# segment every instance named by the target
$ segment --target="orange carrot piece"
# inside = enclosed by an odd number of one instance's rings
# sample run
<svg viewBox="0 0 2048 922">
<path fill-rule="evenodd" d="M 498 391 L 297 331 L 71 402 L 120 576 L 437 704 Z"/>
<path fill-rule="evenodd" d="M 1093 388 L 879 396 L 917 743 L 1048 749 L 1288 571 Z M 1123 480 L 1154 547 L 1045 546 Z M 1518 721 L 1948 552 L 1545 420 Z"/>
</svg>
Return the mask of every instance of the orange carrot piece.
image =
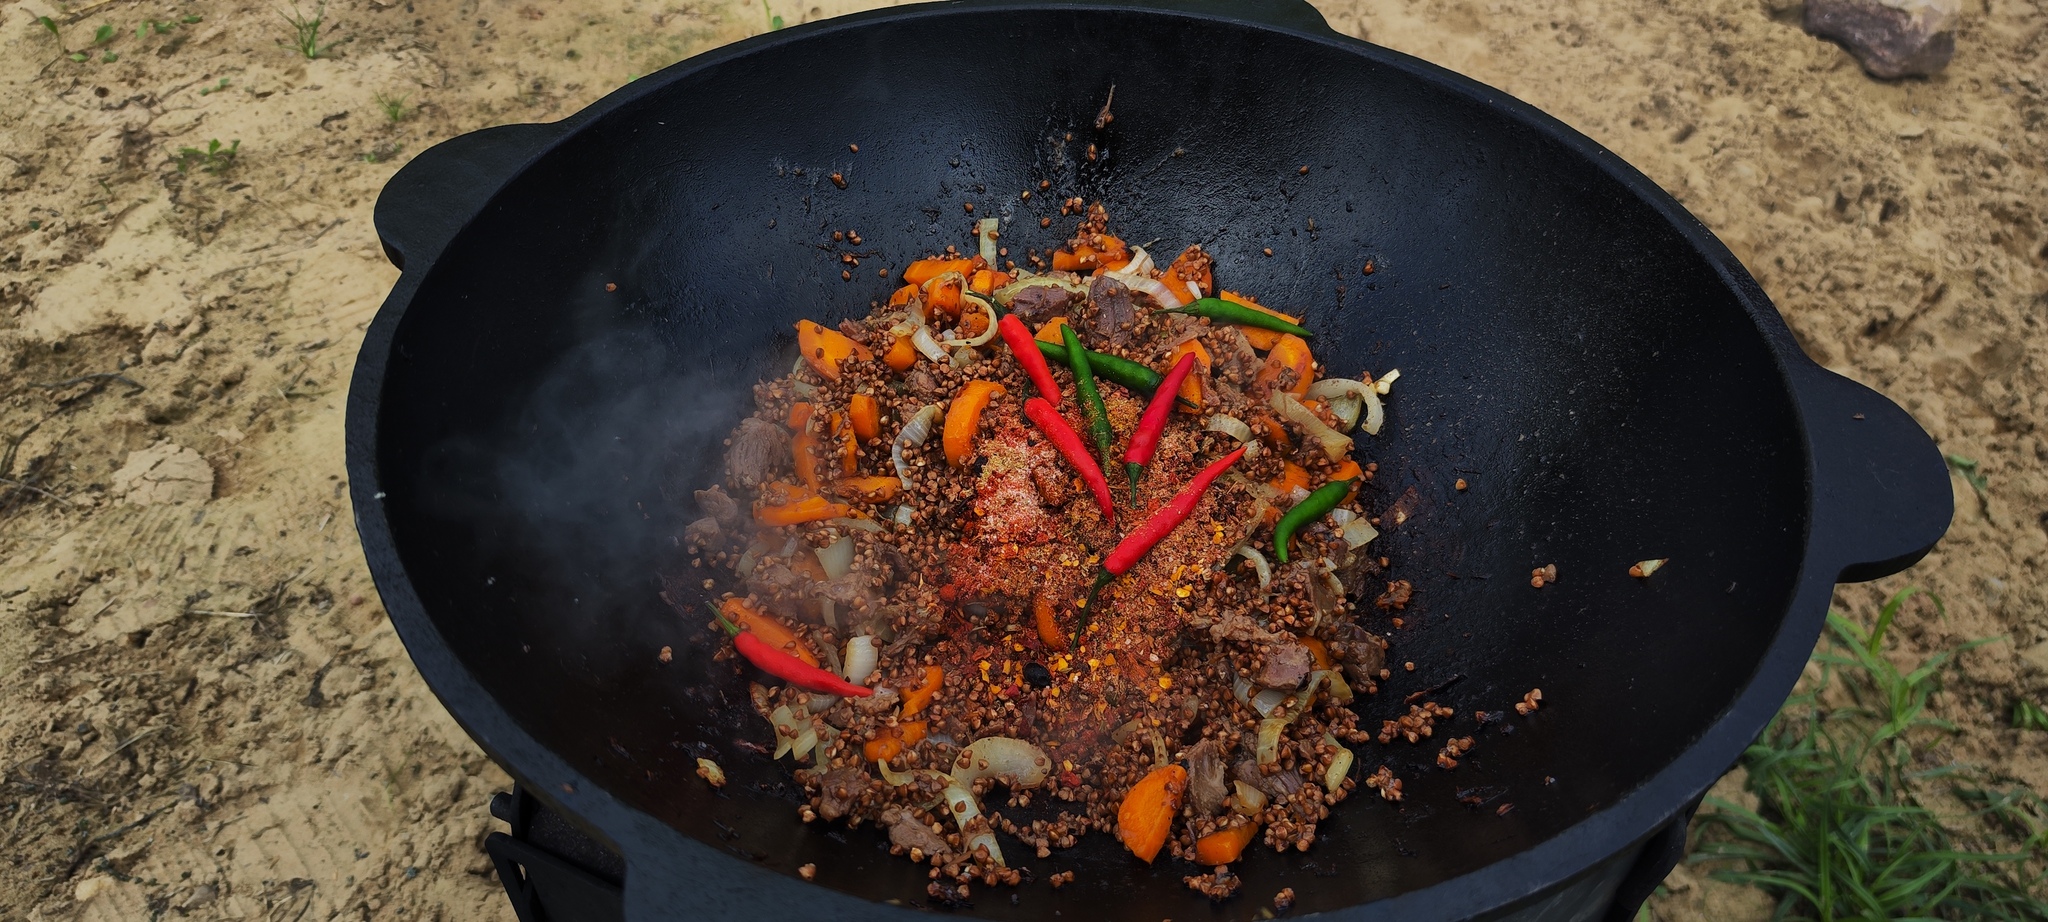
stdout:
<svg viewBox="0 0 2048 922">
<path fill-rule="evenodd" d="M 910 303 L 919 293 L 919 284 L 913 283 L 904 285 L 894 291 L 891 296 L 888 303 L 892 307 L 901 307 Z"/>
<path fill-rule="evenodd" d="M 901 489 L 900 480 L 894 476 L 858 476 L 842 478 L 834 484 L 834 489 L 839 495 L 870 503 L 886 502 L 896 497 Z"/>
<path fill-rule="evenodd" d="M 1221 830 L 1196 840 L 1195 848 L 1197 861 L 1203 865 L 1216 866 L 1235 862 L 1253 839 L 1258 829 L 1257 822 L 1246 822 L 1240 825 Z"/>
<path fill-rule="evenodd" d="M 1149 864 L 1153 861 L 1167 839 L 1174 817 L 1178 814 L 1186 785 L 1187 771 L 1178 765 L 1166 765 L 1155 769 L 1130 789 L 1119 806 L 1117 821 L 1117 837 L 1134 855 Z"/>
<path fill-rule="evenodd" d="M 928 665 L 918 686 L 902 689 L 902 707 L 901 716 L 907 718 L 922 712 L 931 702 L 942 687 L 944 672 L 942 666 Z"/>
<path fill-rule="evenodd" d="M 972 259 L 963 259 L 951 260 L 934 258 L 914 261 L 905 269 L 903 277 L 907 283 L 920 286 L 946 272 L 968 273 L 975 267 Z"/>
<path fill-rule="evenodd" d="M 845 426 L 840 432 L 839 436 L 841 443 L 839 454 L 841 463 L 841 474 L 848 476 L 856 474 L 858 470 L 858 441 L 853 427 Z"/>
<path fill-rule="evenodd" d="M 1310 480 L 1308 472 L 1300 466 L 1291 462 L 1283 461 L 1283 474 L 1278 478 L 1268 483 L 1283 496 L 1297 487 L 1308 489 L 1310 484 Z"/>
<path fill-rule="evenodd" d="M 1255 385 L 1266 388 L 1283 384 L 1287 392 L 1299 396 L 1305 394 L 1314 380 L 1312 355 L 1306 342 L 1291 334 L 1282 334 L 1269 354 L 1266 362 L 1254 376 Z M 1291 377 L 1284 374 L 1291 371 Z"/>
<path fill-rule="evenodd" d="M 879 403 L 873 396 L 866 394 L 855 394 L 850 398 L 848 411 L 855 435 L 863 442 L 871 441 L 880 436 Z"/>
<path fill-rule="evenodd" d="M 969 288 L 976 293 L 985 296 L 992 294 L 998 285 L 995 280 L 998 274 L 995 270 L 988 269 L 976 269 L 969 278 Z"/>
<path fill-rule="evenodd" d="M 1283 313 L 1259 304 L 1249 297 L 1228 291 L 1223 291 L 1216 294 L 1223 300 L 1256 310 L 1299 325 L 1300 317 Z M 1264 351 L 1273 349 L 1282 335 L 1288 335 L 1280 332 L 1257 327 L 1242 326 L 1238 327 L 1255 348 Z"/>
<path fill-rule="evenodd" d="M 787 415 L 786 424 L 792 430 L 800 431 L 807 427 L 809 421 L 815 411 L 815 407 L 812 403 L 805 401 L 798 401 L 792 404 Z"/>
<path fill-rule="evenodd" d="M 1214 294 L 1213 274 L 1206 264 L 1197 272 L 1195 268 L 1194 251 L 1184 251 L 1168 267 L 1160 281 L 1185 303 L 1191 303 L 1199 297 L 1188 285 L 1183 273 L 1193 273 L 1204 294 Z"/>
<path fill-rule="evenodd" d="M 870 351 L 845 335 L 806 319 L 797 323 L 799 347 L 803 358 L 813 369 L 830 380 L 837 381 L 840 377 L 840 363 L 850 358 L 865 361 L 873 359 Z"/>
<path fill-rule="evenodd" d="M 940 316 L 956 318 L 960 315 L 963 292 L 966 286 L 965 276 L 957 272 L 949 272 L 923 283 L 927 320 Z"/>
<path fill-rule="evenodd" d="M 1035 339 L 1057 345 L 1064 345 L 1064 340 L 1060 330 L 1069 323 L 1065 316 L 1057 316 L 1049 319 L 1035 334 Z"/>
<path fill-rule="evenodd" d="M 817 453 L 819 440 L 817 435 L 807 426 L 799 429 L 791 440 L 791 448 L 796 472 L 799 478 L 814 495 L 822 491 L 822 476 L 819 469 Z"/>
<path fill-rule="evenodd" d="M 812 666 L 818 665 L 817 657 L 803 638 L 780 620 L 748 604 L 744 599 L 732 598 L 721 603 L 721 611 L 725 617 L 743 630 L 750 631 L 770 646 L 792 655 Z"/>
<path fill-rule="evenodd" d="M 1356 495 L 1363 481 L 1364 471 L 1355 460 L 1348 459 L 1331 474 L 1330 480 L 1352 480 L 1352 488 L 1344 501 L 1348 502 Z"/>
<path fill-rule="evenodd" d="M 896 339 L 884 356 L 885 365 L 898 372 L 906 371 L 916 363 L 918 354 L 909 336 L 896 337 Z"/>
<path fill-rule="evenodd" d="M 756 510 L 755 519 L 759 524 L 776 527 L 849 516 L 853 511 L 851 506 L 841 503 L 835 503 L 818 496 L 812 496 L 793 503 L 773 506 L 763 506 Z"/>
<path fill-rule="evenodd" d="M 1311 653 L 1316 669 L 1333 669 L 1334 662 L 1325 643 L 1317 638 L 1309 637 L 1301 639 L 1300 643 Z"/>
<path fill-rule="evenodd" d="M 974 438 L 983 412 L 993 397 L 1007 393 L 1001 385 L 989 381 L 975 380 L 967 383 L 952 401 L 945 418 L 942 443 L 948 462 L 954 466 L 965 466 L 974 457 Z"/>
<path fill-rule="evenodd" d="M 1213 363 L 1213 356 L 1198 339 L 1190 339 L 1175 347 L 1165 360 L 1168 368 L 1176 366 L 1184 355 L 1195 354 L 1199 373 L 1191 374 L 1184 378 L 1178 391 L 1178 398 L 1185 403 L 1181 408 L 1185 412 L 1198 412 L 1204 405 L 1204 396 L 1201 380 L 1209 373 Z"/>
<path fill-rule="evenodd" d="M 899 724 L 896 728 L 885 728 L 873 739 L 863 745 L 863 755 L 870 761 L 881 761 L 891 759 L 900 754 L 906 746 L 922 740 L 927 735 L 927 721 L 910 721 Z"/>
<path fill-rule="evenodd" d="M 1040 639 L 1049 649 L 1062 650 L 1068 647 L 1068 640 L 1058 626 L 1056 618 L 1056 607 L 1049 597 L 1041 596 L 1034 603 L 1035 626 Z"/>
</svg>

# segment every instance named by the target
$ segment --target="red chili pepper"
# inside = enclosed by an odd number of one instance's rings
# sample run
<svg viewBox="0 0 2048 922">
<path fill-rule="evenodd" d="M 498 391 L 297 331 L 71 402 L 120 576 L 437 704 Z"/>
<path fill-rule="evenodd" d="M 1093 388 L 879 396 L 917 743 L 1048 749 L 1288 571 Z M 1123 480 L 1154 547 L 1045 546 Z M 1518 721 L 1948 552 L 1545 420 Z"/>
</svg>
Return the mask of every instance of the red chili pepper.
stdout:
<svg viewBox="0 0 2048 922">
<path fill-rule="evenodd" d="M 998 323 L 999 333 L 1009 346 L 1014 356 L 1043 398 L 1056 407 L 1062 400 L 1061 392 L 1051 374 L 1045 358 L 1038 348 L 1037 341 L 1027 327 L 1014 315 L 1006 313 Z"/>
<path fill-rule="evenodd" d="M 1122 540 L 1104 560 L 1103 567 L 1108 573 L 1119 576 L 1129 571 L 1150 550 L 1190 516 L 1206 491 L 1217 478 L 1242 457 L 1246 449 L 1241 447 L 1207 467 L 1167 504 L 1156 512 L 1145 522 Z"/>
<path fill-rule="evenodd" d="M 751 632 L 744 631 L 720 614 L 717 621 L 732 637 L 736 650 L 754 666 L 808 691 L 854 697 L 866 697 L 873 695 L 873 689 L 848 682 L 832 672 L 808 664 L 788 653 L 772 646 Z"/>
<path fill-rule="evenodd" d="M 1150 402 L 1130 440 L 1125 456 L 1126 468 L 1134 505 L 1137 500 L 1138 485 L 1144 468 L 1154 453 L 1174 409 L 1177 395 L 1182 383 L 1195 366 L 1196 356 L 1191 352 L 1182 357 L 1166 376 Z"/>
<path fill-rule="evenodd" d="M 1192 514 L 1202 497 L 1215 480 L 1245 454 L 1246 448 L 1241 447 L 1206 467 L 1170 501 L 1124 539 L 1104 558 L 1103 567 L 1091 586 L 1083 612 L 1084 619 L 1093 612 L 1098 592 L 1116 577 L 1125 574 L 1154 547 Z"/>
<path fill-rule="evenodd" d="M 1025 414 L 1046 433 L 1060 452 L 1087 482 L 1107 521 L 1114 529 L 1115 515 L 1109 485 L 1102 471 L 1092 455 L 1089 447 L 1049 402 L 1042 398 L 1032 398 L 1025 403 Z"/>
</svg>

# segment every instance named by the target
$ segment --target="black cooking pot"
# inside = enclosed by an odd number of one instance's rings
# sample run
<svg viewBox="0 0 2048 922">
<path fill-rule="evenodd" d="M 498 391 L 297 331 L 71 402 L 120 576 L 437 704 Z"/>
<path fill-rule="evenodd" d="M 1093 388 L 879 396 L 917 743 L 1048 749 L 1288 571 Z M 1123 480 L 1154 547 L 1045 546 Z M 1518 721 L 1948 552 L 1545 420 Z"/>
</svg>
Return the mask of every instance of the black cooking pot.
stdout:
<svg viewBox="0 0 2048 922">
<path fill-rule="evenodd" d="M 1379 545 L 1416 592 L 1401 629 L 1373 620 L 1414 667 L 1356 706 L 1368 727 L 1403 711 L 1403 696 L 1431 686 L 1478 745 L 1454 772 L 1434 768 L 1434 745 L 1362 746 L 1361 772 L 1386 764 L 1407 783 L 1401 804 L 1358 795 L 1334 810 L 1312 851 L 1243 861 L 1244 893 L 1216 908 L 1181 884 L 1191 866 L 1136 864 L 1106 835 L 1026 869 L 1078 872 L 1069 887 L 978 888 L 960 914 L 999 919 L 1249 918 L 1288 885 L 1297 909 L 1346 919 L 1589 918 L 1661 875 L 1674 856 L 1669 829 L 1775 713 L 1814 645 L 1834 583 L 1900 571 L 1938 540 L 1952 512 L 1946 473 L 1926 434 L 1886 398 L 1811 363 L 1749 274 L 1693 217 L 1616 156 L 1522 102 L 1431 65 L 1334 33 L 1306 4 L 1160 0 L 1156 3 L 970 3 L 909 6 L 790 29 L 718 49 L 628 85 L 566 121 L 477 131 L 424 152 L 394 178 L 377 204 L 377 228 L 402 276 L 367 333 L 349 399 L 348 458 L 359 531 L 389 614 L 428 684 L 480 745 L 548 805 L 622 854 L 629 917 L 901 919 L 926 902 L 924 869 L 890 856 L 876 830 L 797 821 L 798 790 L 757 745 L 771 741 L 733 669 L 708 663 L 717 639 L 658 600 L 659 573 L 697 578 L 673 538 L 696 513 L 688 491 L 719 479 L 720 442 L 758 380 L 785 373 L 794 357 L 793 321 L 864 315 L 909 259 L 969 240 L 973 218 L 1001 216 L 1011 252 L 1054 246 L 1070 228 L 1062 199 L 1104 200 L 1126 239 L 1207 245 L 1226 284 L 1303 314 L 1335 373 L 1401 368 L 1384 432 L 1358 449 L 1381 467 L 1370 500 L 1387 524 Z M 1540 686 L 1543 710 L 1478 728 L 1475 710 L 1501 711 Z M 698 756 L 719 761 L 732 783 L 715 792 L 694 775 Z M 1666 556 L 1671 564 L 1648 580 L 1628 576 L 1632 562 Z M 1557 582 L 1532 589 L 1530 570 L 1555 563 Z M 671 582 L 686 607 L 711 597 Z M 1114 121 L 1094 125 L 1112 86 Z"/>
</svg>

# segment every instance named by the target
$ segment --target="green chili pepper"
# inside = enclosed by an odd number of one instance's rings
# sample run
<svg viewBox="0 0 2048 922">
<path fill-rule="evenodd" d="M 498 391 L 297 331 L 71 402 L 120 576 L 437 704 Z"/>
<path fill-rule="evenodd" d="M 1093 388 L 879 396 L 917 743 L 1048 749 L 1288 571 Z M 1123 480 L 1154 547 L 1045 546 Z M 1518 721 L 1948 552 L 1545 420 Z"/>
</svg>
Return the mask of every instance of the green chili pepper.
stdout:
<svg viewBox="0 0 2048 922">
<path fill-rule="evenodd" d="M 1102 466 L 1105 471 L 1112 466 L 1112 449 L 1114 434 L 1089 361 L 1089 351 L 1082 347 L 1071 325 L 1062 324 L 1061 331 L 1068 354 L 1069 363 L 1075 377 L 1077 393 L 1087 418 L 1091 436 L 1102 458 Z"/>
<path fill-rule="evenodd" d="M 1290 334 L 1306 339 L 1313 337 L 1311 332 L 1303 327 L 1267 313 L 1218 298 L 1201 298 L 1191 304 L 1165 311 L 1206 318 L 1219 322 L 1248 326 Z"/>
<path fill-rule="evenodd" d="M 1097 377 L 1149 397 L 1158 387 L 1163 377 L 1145 365 L 1113 355 L 1085 350 L 1092 370 Z M 1064 345 L 1034 339 L 1042 355 L 1050 360 L 1070 367 L 1069 354 Z"/>
<path fill-rule="evenodd" d="M 1274 530 L 1275 549 L 1278 561 L 1283 564 L 1289 561 L 1289 545 L 1295 532 L 1321 518 L 1339 506 L 1350 493 L 1354 481 L 1349 479 L 1330 482 L 1316 490 L 1282 516 Z"/>
</svg>

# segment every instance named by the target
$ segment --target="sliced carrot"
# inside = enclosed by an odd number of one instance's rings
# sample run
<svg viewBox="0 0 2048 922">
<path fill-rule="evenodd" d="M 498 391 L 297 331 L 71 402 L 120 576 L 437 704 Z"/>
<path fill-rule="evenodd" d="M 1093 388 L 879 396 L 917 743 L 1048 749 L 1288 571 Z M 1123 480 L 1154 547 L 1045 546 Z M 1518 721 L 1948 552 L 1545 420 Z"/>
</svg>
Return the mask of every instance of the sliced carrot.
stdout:
<svg viewBox="0 0 2048 922">
<path fill-rule="evenodd" d="M 886 502 L 896 497 L 900 491 L 901 486 L 899 478 L 892 476 L 857 476 L 842 478 L 834 484 L 834 489 L 839 495 L 870 503 Z"/>
<path fill-rule="evenodd" d="M 853 511 L 851 506 L 841 503 L 835 503 L 818 496 L 812 496 L 793 503 L 758 508 L 754 513 L 757 523 L 767 526 L 776 527 L 849 516 Z"/>
<path fill-rule="evenodd" d="M 978 336 L 986 330 L 989 322 L 987 311 L 977 310 L 965 313 L 961 318 L 958 328 L 959 335 L 970 338 Z"/>
<path fill-rule="evenodd" d="M 922 740 L 927 734 L 927 721 L 907 721 L 893 728 L 885 728 L 873 739 L 863 745 L 863 755 L 870 761 L 881 761 L 891 759 L 900 754 L 905 747 Z"/>
<path fill-rule="evenodd" d="M 818 463 L 819 438 L 810 427 L 806 426 L 797 430 L 791 441 L 791 448 L 797 475 L 811 493 L 816 494 L 822 490 L 822 476 Z"/>
<path fill-rule="evenodd" d="M 849 425 L 842 428 L 839 435 L 841 470 L 842 475 L 850 476 L 856 474 L 858 470 L 858 441 L 853 427 Z"/>
<path fill-rule="evenodd" d="M 957 259 L 953 260 L 933 258 L 914 261 L 905 269 L 903 277 L 906 282 L 915 285 L 921 285 L 942 274 L 950 272 L 966 273 L 974 269 L 973 259 Z"/>
<path fill-rule="evenodd" d="M 1283 313 L 1259 304 L 1249 297 L 1228 291 L 1222 291 L 1217 294 L 1221 299 L 1262 312 L 1299 325 L 1300 317 Z M 1263 351 L 1273 349 L 1283 334 L 1277 331 L 1254 327 L 1240 326 L 1239 328 L 1255 348 Z"/>
<path fill-rule="evenodd" d="M 1235 862 L 1253 839 L 1258 829 L 1257 822 L 1246 822 L 1240 825 L 1221 830 L 1196 840 L 1195 849 L 1197 861 L 1203 865 L 1216 866 Z"/>
<path fill-rule="evenodd" d="M 919 685 L 902 690 L 902 707 L 901 716 L 907 718 L 922 712 L 931 702 L 942 687 L 944 672 L 942 667 L 934 665 L 927 665 Z"/>
<path fill-rule="evenodd" d="M 1268 483 L 1283 496 L 1298 487 L 1308 490 L 1310 483 L 1310 478 L 1306 469 L 1289 461 L 1283 461 L 1283 474 L 1278 478 Z"/>
<path fill-rule="evenodd" d="M 995 270 L 987 269 L 977 269 L 969 277 L 969 288 L 976 293 L 986 296 L 992 294 L 997 286 L 995 279 L 998 274 Z"/>
<path fill-rule="evenodd" d="M 740 598 L 730 598 L 721 603 L 721 612 L 738 627 L 751 632 L 774 648 L 787 652 L 810 665 L 818 665 L 817 657 L 802 637 L 780 620 L 759 610 Z"/>
<path fill-rule="evenodd" d="M 955 318 L 961 314 L 962 295 L 966 285 L 966 276 L 957 272 L 948 272 L 925 282 L 922 286 L 924 294 L 927 320 L 939 316 Z"/>
<path fill-rule="evenodd" d="M 800 431 L 806 427 L 815 410 L 815 406 L 811 403 L 806 401 L 799 401 L 792 404 L 787 415 L 786 424 L 790 429 Z"/>
<path fill-rule="evenodd" d="M 1034 335 L 1037 340 L 1063 346 L 1064 342 L 1060 329 L 1068 324 L 1068 319 L 1064 316 L 1056 316 L 1048 320 Z"/>
<path fill-rule="evenodd" d="M 1005 394 L 1006 390 L 1000 385 L 990 381 L 975 380 L 967 383 L 952 401 L 945 418 L 942 443 L 948 462 L 956 467 L 966 465 L 974 457 L 974 438 L 983 412 L 993 397 Z"/>
<path fill-rule="evenodd" d="M 890 307 L 901 307 L 910 303 L 919 294 L 919 285 L 915 283 L 902 285 L 892 293 L 888 303 Z"/>
<path fill-rule="evenodd" d="M 1314 379 L 1312 355 L 1306 342 L 1291 334 L 1282 334 L 1268 356 L 1266 362 L 1254 376 L 1255 385 L 1268 389 L 1276 385 L 1283 386 L 1287 392 L 1299 396 L 1306 393 Z"/>
<path fill-rule="evenodd" d="M 1089 272 L 1099 268 L 1121 269 L 1131 261 L 1132 254 L 1123 241 L 1111 235 L 1105 234 L 1099 236 L 1103 244 L 1100 248 L 1084 243 L 1071 250 L 1058 250 L 1053 253 L 1053 268 L 1060 271 Z"/>
<path fill-rule="evenodd" d="M 1300 643 L 1310 651 L 1316 668 L 1325 670 L 1333 668 L 1334 662 L 1325 643 L 1317 638 L 1310 637 L 1301 639 Z"/>
<path fill-rule="evenodd" d="M 805 553 L 801 550 L 789 559 L 788 566 L 791 571 L 804 577 L 814 580 L 822 581 L 829 578 L 822 565 L 815 553 Z"/>
<path fill-rule="evenodd" d="M 896 338 L 884 357 L 885 364 L 893 370 L 899 372 L 906 371 L 916 363 L 918 355 L 910 337 L 902 336 Z"/>
<path fill-rule="evenodd" d="M 820 374 L 833 381 L 840 379 L 840 363 L 849 359 L 865 361 L 873 359 L 873 355 L 868 349 L 843 334 L 806 319 L 797 323 L 799 347 L 805 362 Z"/>
<path fill-rule="evenodd" d="M 1048 648 L 1056 650 L 1068 648 L 1069 641 L 1059 628 L 1056 619 L 1056 607 L 1048 596 L 1039 596 L 1034 603 L 1035 626 L 1040 639 Z"/>
<path fill-rule="evenodd" d="M 1171 368 L 1177 365 L 1183 356 L 1189 354 L 1195 355 L 1200 374 L 1190 374 L 1183 380 L 1178 392 L 1178 397 L 1185 404 L 1180 408 L 1185 412 L 1197 412 L 1205 405 L 1201 381 L 1209 373 L 1213 363 L 1213 357 L 1199 339 L 1190 339 L 1175 347 L 1166 359 L 1166 367 Z"/>
<path fill-rule="evenodd" d="M 1160 281 L 1185 303 L 1190 303 L 1200 297 L 1188 284 L 1183 273 L 1193 273 L 1203 293 L 1214 293 L 1213 274 L 1206 263 L 1201 263 L 1199 271 L 1195 268 L 1198 263 L 1193 257 L 1198 251 L 1191 248 L 1178 256 L 1169 266 Z"/>
<path fill-rule="evenodd" d="M 1149 864 L 1153 861 L 1167 839 L 1174 817 L 1178 814 L 1186 785 L 1187 771 L 1178 765 L 1166 765 L 1155 769 L 1130 789 L 1119 806 L 1117 821 L 1117 837 L 1137 857 Z"/>
<path fill-rule="evenodd" d="M 796 502 L 817 495 L 811 491 L 798 485 L 780 481 L 774 481 L 761 486 L 761 505 L 784 505 Z"/>
<path fill-rule="evenodd" d="M 879 402 L 870 394 L 853 394 L 849 400 L 848 415 L 856 436 L 863 442 L 871 441 L 880 435 Z"/>
<path fill-rule="evenodd" d="M 1348 459 L 1331 474 L 1331 480 L 1349 480 L 1353 481 L 1350 493 L 1346 497 L 1346 502 L 1356 496 L 1362 482 L 1364 472 L 1356 460 Z"/>
</svg>

